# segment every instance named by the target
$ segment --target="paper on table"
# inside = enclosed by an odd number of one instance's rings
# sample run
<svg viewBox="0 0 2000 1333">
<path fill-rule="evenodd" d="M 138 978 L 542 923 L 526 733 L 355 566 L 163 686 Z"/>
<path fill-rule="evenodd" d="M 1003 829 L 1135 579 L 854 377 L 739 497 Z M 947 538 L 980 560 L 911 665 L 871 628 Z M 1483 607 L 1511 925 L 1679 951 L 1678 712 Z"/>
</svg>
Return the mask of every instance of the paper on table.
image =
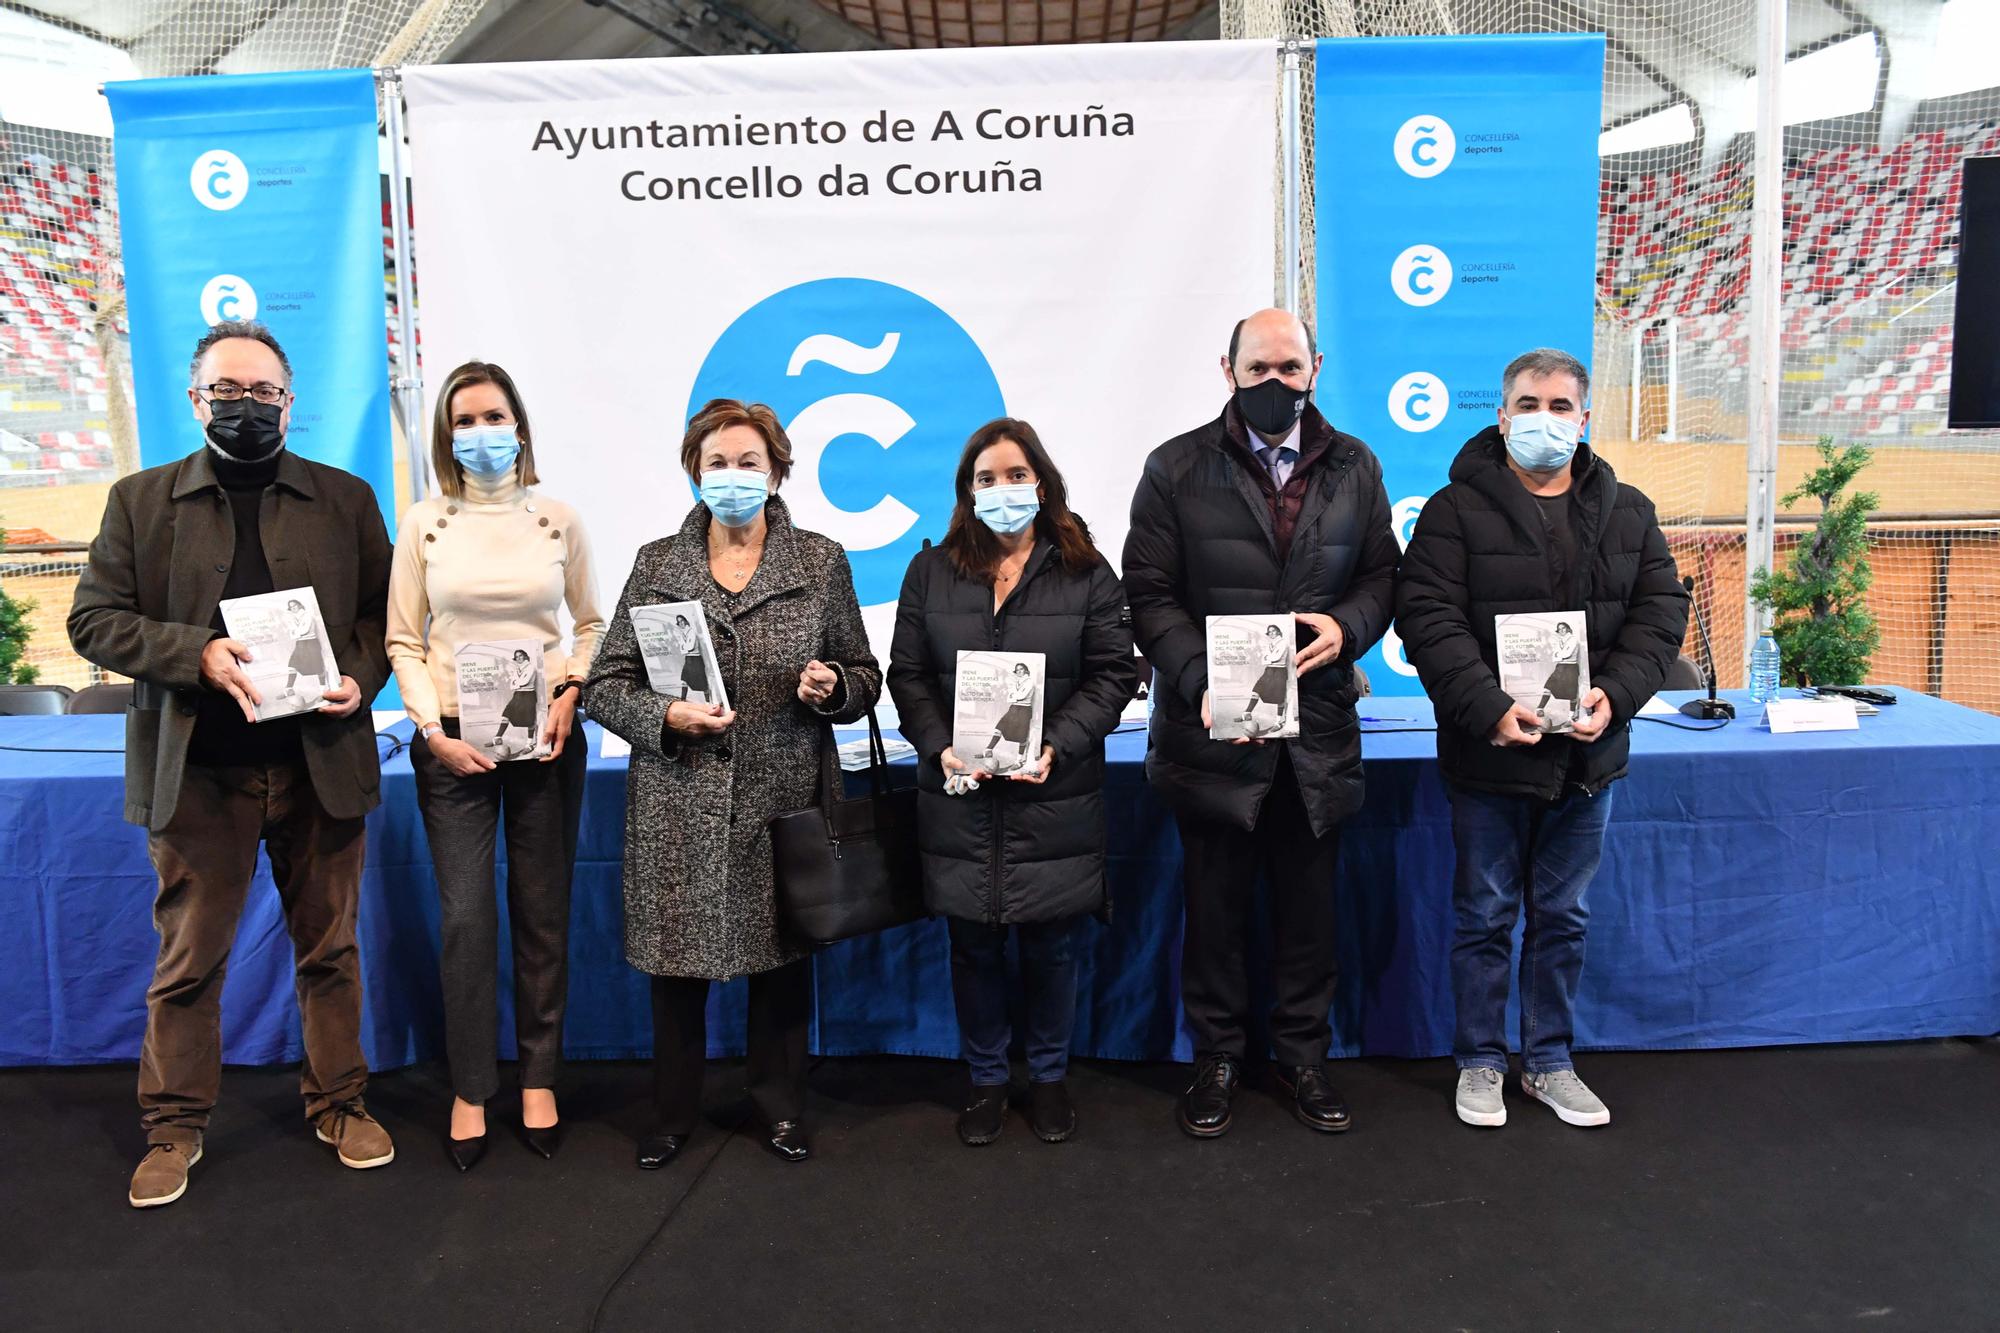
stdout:
<svg viewBox="0 0 2000 1333">
<path fill-rule="evenodd" d="M 1678 712 L 1677 708 L 1663 700 L 1659 695 L 1655 693 L 1639 710 L 1639 715 L 1671 715 Z"/>
<path fill-rule="evenodd" d="M 864 771 L 872 764 L 872 756 L 869 737 L 865 733 L 859 737 L 839 742 L 837 746 L 837 754 L 840 765 L 844 771 Z M 893 763 L 916 754 L 915 746 L 898 737 L 890 736 L 884 738 L 884 749 L 887 762 Z"/>
<path fill-rule="evenodd" d="M 628 756 L 631 752 L 631 746 L 628 741 L 605 728 L 601 733 L 600 757 L 606 759 Z"/>
<path fill-rule="evenodd" d="M 1765 704 L 1762 724 L 1775 734 L 1845 730 L 1858 730 L 1857 715 L 1851 701 L 1836 696 L 1816 699 L 1792 699 L 1774 698 Z"/>
</svg>

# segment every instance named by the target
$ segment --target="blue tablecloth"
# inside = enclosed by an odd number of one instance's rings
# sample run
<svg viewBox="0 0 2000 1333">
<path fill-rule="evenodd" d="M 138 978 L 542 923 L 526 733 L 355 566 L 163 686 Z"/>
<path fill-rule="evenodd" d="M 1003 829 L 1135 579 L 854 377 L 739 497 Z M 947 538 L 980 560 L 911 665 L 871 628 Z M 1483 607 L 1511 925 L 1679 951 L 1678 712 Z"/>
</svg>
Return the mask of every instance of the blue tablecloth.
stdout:
<svg viewBox="0 0 2000 1333">
<path fill-rule="evenodd" d="M 1775 737 L 1747 721 L 1705 733 L 1637 722 L 1631 778 L 1619 784 L 1605 863 L 1589 898 L 1593 918 L 1578 1004 L 1582 1047 L 1658 1048 L 1887 1039 L 2000 1032 L 2000 719 L 1908 693 L 1856 732 Z M 154 884 L 142 831 L 121 822 L 120 718 L 0 718 L 0 762 L 0 1065 L 135 1059 L 143 1029 L 143 997 L 157 944 L 148 915 Z M 1432 1057 L 1449 1051 L 1450 820 L 1425 700 L 1364 700 L 1369 801 L 1345 832 L 1339 888 L 1344 937 L 1334 1052 Z M 1090 926 L 1075 1047 L 1081 1055 L 1133 1059 L 1187 1058 L 1178 1002 L 1179 848 L 1171 819 L 1143 784 L 1143 734 L 1111 738 L 1108 794 L 1114 921 Z M 384 807 L 371 817 L 361 912 L 369 1055 L 378 1068 L 441 1056 L 437 901 L 407 758 L 385 763 Z M 943 926 L 930 922 L 824 950 L 816 960 L 816 1051 L 957 1055 Z M 651 1049 L 644 980 L 621 959 L 619 875 L 625 760 L 601 758 L 595 728 L 574 901 L 568 1051 L 576 1058 L 638 1057 Z M 300 1054 L 289 943 L 261 862 L 224 994 L 226 1058 L 243 1064 L 291 1060 Z M 717 1053 L 741 1049 L 742 983 L 717 989 L 710 1032 Z"/>
</svg>

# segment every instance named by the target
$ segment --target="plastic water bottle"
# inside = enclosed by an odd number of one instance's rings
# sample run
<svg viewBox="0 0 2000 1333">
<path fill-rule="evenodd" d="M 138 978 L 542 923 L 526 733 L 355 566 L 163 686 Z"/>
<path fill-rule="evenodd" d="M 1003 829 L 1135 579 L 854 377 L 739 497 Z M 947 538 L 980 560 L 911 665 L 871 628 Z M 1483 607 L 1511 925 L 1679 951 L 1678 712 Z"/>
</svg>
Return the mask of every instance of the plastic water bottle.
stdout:
<svg viewBox="0 0 2000 1333">
<path fill-rule="evenodd" d="M 1762 705 L 1777 697 L 1781 662 L 1779 649 L 1772 634 L 1764 633 L 1758 639 L 1751 654 L 1749 677 L 1751 699 Z"/>
</svg>

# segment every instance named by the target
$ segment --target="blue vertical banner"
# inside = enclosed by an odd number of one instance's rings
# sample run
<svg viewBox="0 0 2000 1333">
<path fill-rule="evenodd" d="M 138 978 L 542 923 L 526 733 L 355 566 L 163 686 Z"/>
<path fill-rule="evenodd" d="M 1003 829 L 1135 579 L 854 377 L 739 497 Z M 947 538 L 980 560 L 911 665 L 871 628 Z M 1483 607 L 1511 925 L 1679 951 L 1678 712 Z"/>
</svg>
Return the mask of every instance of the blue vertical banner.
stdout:
<svg viewBox="0 0 2000 1333">
<path fill-rule="evenodd" d="M 1368 441 L 1382 461 L 1398 537 L 1405 545 L 1424 501 L 1446 483 L 1452 461 L 1468 438 L 1497 420 L 1503 367 L 1518 353 L 1539 346 L 1559 347 L 1590 363 L 1593 332 L 1604 36 L 1592 34 L 1320 40 L 1315 59 L 1316 332 L 1326 359 L 1316 396 L 1333 424 Z M 1376 693 L 1413 695 L 1422 689 L 1393 632 L 1363 660 Z"/>
<path fill-rule="evenodd" d="M 372 484 L 393 532 L 394 500 L 375 84 L 372 70 L 339 70 L 116 82 L 105 85 L 112 115 L 141 462 L 149 467 L 186 455 L 202 442 L 186 396 L 191 349 L 209 327 L 222 320 L 255 319 L 267 324 L 285 349 L 295 376 L 288 446 L 305 457 L 350 471 Z"/>
</svg>

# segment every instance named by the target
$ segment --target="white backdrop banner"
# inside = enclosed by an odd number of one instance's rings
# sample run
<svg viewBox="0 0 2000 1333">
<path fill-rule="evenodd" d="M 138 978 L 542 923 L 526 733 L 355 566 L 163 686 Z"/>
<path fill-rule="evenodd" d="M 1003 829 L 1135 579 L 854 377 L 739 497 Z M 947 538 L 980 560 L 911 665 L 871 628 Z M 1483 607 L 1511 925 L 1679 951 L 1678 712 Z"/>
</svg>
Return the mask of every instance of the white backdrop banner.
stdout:
<svg viewBox="0 0 2000 1333">
<path fill-rule="evenodd" d="M 1001 414 L 1029 420 L 1065 474 L 1074 506 L 1115 566 L 1139 469 L 1151 447 L 1218 414 L 1228 393 L 1219 366 L 1233 321 L 1271 301 L 1276 59 L 1269 42 L 1181 43 L 407 68 L 425 372 L 431 385 L 468 358 L 499 362 L 518 379 L 531 418 L 543 488 L 580 509 L 613 598 L 640 544 L 675 531 L 695 495 L 677 460 L 687 418 L 715 396 L 768 402 L 787 425 L 796 457 L 783 493 L 798 523 L 845 545 L 876 647 L 885 662 L 894 603 L 911 555 L 946 531 L 957 455 L 974 428 Z"/>
</svg>

